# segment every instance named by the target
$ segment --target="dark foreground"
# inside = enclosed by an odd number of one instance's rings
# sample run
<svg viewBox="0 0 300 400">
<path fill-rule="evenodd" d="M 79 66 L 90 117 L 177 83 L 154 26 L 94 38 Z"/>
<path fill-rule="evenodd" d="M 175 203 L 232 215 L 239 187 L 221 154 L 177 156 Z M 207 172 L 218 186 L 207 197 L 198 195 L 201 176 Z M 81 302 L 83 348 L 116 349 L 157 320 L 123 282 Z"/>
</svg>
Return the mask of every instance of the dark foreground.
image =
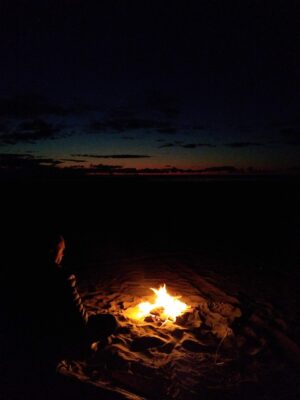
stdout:
<svg viewBox="0 0 300 400">
<path fill-rule="evenodd" d="M 205 351 L 198 346 L 201 340 L 202 346 L 209 344 L 203 332 L 184 327 L 192 342 L 199 340 L 195 347 L 181 338 L 176 341 L 161 337 L 157 330 L 155 336 L 167 342 L 159 345 L 173 344 L 186 362 L 191 366 L 194 360 L 203 355 L 208 364 L 202 371 L 202 378 L 191 380 L 191 373 L 181 375 L 182 387 L 160 394 L 166 398 L 203 398 L 228 398 L 295 399 L 299 397 L 297 378 L 299 374 L 298 350 L 299 342 L 299 250 L 300 238 L 298 181 L 284 180 L 186 182 L 114 180 L 82 182 L 6 184 L 3 197 L 4 221 L 3 230 L 7 239 L 4 249 L 5 273 L 1 288 L 4 297 L 5 321 L 9 321 L 4 330 L 4 340 L 9 349 L 6 369 L 5 398 L 28 398 L 24 391 L 32 394 L 40 385 L 38 374 L 34 375 L 30 360 L 22 359 L 22 334 L 26 321 L 15 320 L 14 314 L 20 302 L 24 302 L 24 283 L 31 289 L 38 284 L 30 267 L 30 255 L 52 229 L 61 231 L 67 239 L 65 264 L 77 272 L 81 290 L 86 302 L 97 312 L 103 311 L 103 304 L 109 304 L 112 312 L 118 313 L 122 305 L 112 302 L 111 297 L 128 295 L 130 282 L 136 282 L 136 288 L 146 288 L 168 278 L 170 288 L 187 297 L 200 296 L 209 307 L 201 317 L 202 327 L 209 324 L 205 319 L 213 312 L 212 305 L 219 302 L 229 304 L 228 295 L 243 315 L 227 324 L 235 333 L 234 349 L 220 347 L 220 362 L 229 369 L 210 365 Z M 50 397 L 61 398 L 99 398 L 124 398 L 124 393 L 99 385 L 101 373 L 101 353 L 98 353 L 99 365 L 91 369 L 98 375 L 98 386 L 90 382 L 91 360 L 86 359 L 58 377 L 48 391 Z M 108 374 L 113 373 L 115 385 L 136 398 L 158 398 L 147 387 L 139 388 L 128 374 L 123 355 L 119 352 L 117 357 L 109 359 Z M 171 359 L 175 351 L 161 352 L 160 345 L 150 349 L 142 348 L 130 353 L 153 381 L 160 379 L 139 355 L 150 350 L 154 360 L 162 359 L 161 354 L 167 354 Z M 196 293 L 189 289 L 191 281 L 179 281 L 189 268 L 200 282 Z M 125 344 L 139 339 L 119 333 L 114 340 L 123 342 L 123 353 L 127 348 Z M 221 338 L 215 335 L 212 339 L 210 354 L 213 360 Z M 83 384 L 80 379 L 85 373 L 77 373 L 84 364 L 87 381 Z M 216 289 L 223 291 L 226 301 L 216 298 Z M 174 370 L 179 368 L 175 361 L 170 360 Z M 42 312 L 36 298 L 36 312 Z M 24 370 L 30 378 L 24 384 Z M 134 271 L 126 275 L 128 265 Z M 212 285 L 210 289 L 203 289 L 208 282 Z M 107 281 L 107 271 L 114 274 Z M 151 281 L 146 284 L 144 279 L 147 275 Z M 166 264 L 171 274 L 166 274 Z M 148 335 L 144 332 L 137 332 L 142 336 Z M 133 288 L 133 297 L 137 294 Z"/>
</svg>

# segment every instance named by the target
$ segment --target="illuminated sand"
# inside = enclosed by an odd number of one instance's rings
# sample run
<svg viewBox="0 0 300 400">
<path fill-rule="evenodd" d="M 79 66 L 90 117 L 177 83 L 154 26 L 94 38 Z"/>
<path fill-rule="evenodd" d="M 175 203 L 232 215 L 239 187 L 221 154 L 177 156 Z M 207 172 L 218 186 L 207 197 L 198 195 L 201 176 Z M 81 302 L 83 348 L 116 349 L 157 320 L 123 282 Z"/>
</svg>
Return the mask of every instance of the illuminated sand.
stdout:
<svg viewBox="0 0 300 400">
<path fill-rule="evenodd" d="M 250 317 L 246 315 L 249 304 L 243 304 L 235 290 L 222 277 L 203 269 L 201 273 L 197 273 L 176 257 L 168 257 L 164 259 L 144 259 L 108 266 L 106 272 L 94 270 L 85 273 L 81 280 L 81 293 L 89 310 L 95 312 L 105 312 L 114 314 L 120 326 L 105 346 L 95 345 L 92 353 L 83 360 L 72 360 L 60 365 L 60 373 L 113 393 L 117 398 L 140 399 L 197 399 L 212 394 L 217 396 L 219 392 L 228 395 L 243 396 L 248 390 L 248 386 L 269 379 L 271 365 L 272 374 L 281 372 L 285 367 L 287 360 L 281 357 L 282 349 L 286 350 L 292 342 L 285 340 L 285 323 L 280 314 L 276 312 L 270 304 L 259 304 Z M 191 307 L 175 322 L 169 321 L 164 322 L 154 318 L 137 321 L 126 317 L 126 311 L 137 306 L 142 301 L 152 301 L 153 297 L 150 288 L 158 288 L 163 281 L 173 295 L 182 295 L 181 299 Z M 274 346 L 274 336 L 282 335 L 279 345 Z"/>
</svg>

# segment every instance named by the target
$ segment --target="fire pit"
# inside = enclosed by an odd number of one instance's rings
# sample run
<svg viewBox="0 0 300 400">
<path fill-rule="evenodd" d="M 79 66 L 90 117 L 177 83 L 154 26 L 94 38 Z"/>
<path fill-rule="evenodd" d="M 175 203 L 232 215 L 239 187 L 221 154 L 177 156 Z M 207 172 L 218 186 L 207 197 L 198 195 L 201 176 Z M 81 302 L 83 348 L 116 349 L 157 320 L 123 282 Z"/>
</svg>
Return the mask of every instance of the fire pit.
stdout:
<svg viewBox="0 0 300 400">
<path fill-rule="evenodd" d="M 177 317 L 182 315 L 191 308 L 190 306 L 180 300 L 181 296 L 173 296 L 168 293 L 165 283 L 159 289 L 151 288 L 155 295 L 153 302 L 147 301 L 140 302 L 140 303 L 133 307 L 128 308 L 124 313 L 125 317 L 138 321 L 144 321 L 150 318 L 153 322 L 157 321 L 161 321 L 165 323 L 170 322 L 175 322 Z"/>
</svg>

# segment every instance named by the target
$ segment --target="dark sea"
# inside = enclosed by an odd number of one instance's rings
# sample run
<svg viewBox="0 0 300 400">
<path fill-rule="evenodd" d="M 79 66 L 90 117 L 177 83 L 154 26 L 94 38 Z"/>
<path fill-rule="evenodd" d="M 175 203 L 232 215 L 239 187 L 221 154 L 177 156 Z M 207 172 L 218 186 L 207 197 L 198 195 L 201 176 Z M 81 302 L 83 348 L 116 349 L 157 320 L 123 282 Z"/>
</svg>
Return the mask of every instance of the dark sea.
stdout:
<svg viewBox="0 0 300 400">
<path fill-rule="evenodd" d="M 142 252 L 195 251 L 205 251 L 230 257 L 245 257 L 264 260 L 267 268 L 293 270 L 298 265 L 300 244 L 299 185 L 299 177 L 197 177 L 193 176 L 177 177 L 126 177 L 114 177 L 90 178 L 79 180 L 30 180 L 8 181 L 2 185 L 2 224 L 5 235 L 10 241 L 27 246 L 38 246 L 44 237 L 55 232 L 63 233 L 67 243 L 66 259 L 80 267 L 80 263 L 92 252 L 98 252 L 107 258 L 114 257 L 118 254 L 134 255 Z"/>
</svg>

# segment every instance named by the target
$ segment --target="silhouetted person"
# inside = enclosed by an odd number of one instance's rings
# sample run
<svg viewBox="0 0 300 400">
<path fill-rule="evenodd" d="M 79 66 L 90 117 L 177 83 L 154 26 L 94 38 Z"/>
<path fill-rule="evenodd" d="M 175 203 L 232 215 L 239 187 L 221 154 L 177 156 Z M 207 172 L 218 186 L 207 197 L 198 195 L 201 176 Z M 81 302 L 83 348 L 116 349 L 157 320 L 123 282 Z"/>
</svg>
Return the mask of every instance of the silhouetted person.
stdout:
<svg viewBox="0 0 300 400">
<path fill-rule="evenodd" d="M 3 398 L 20 399 L 48 399 L 52 389 L 56 391 L 55 399 L 65 383 L 56 372 L 56 366 L 60 360 L 81 358 L 87 354 L 93 342 L 105 343 L 106 339 L 116 328 L 116 320 L 112 315 L 106 314 L 89 315 L 78 292 L 75 275 L 67 271 L 61 264 L 65 247 L 65 242 L 62 236 L 37 231 L 36 235 L 30 235 L 27 231 L 19 233 L 17 243 L 13 239 L 5 251 L 10 254 L 4 262 L 6 278 L 2 280 L 3 292 L 7 300 L 2 314 L 2 322 L 0 331 L 2 347 L 1 352 L 1 362 L 4 368 L 1 372 L 1 390 Z"/>
<path fill-rule="evenodd" d="M 42 271 L 41 282 L 41 302 L 43 315 L 39 318 L 40 326 L 39 352 L 49 356 L 49 364 L 57 363 L 61 358 L 73 358 L 80 357 L 92 342 L 105 340 L 116 328 L 116 320 L 111 314 L 105 314 L 89 315 L 83 303 L 77 288 L 76 278 L 75 275 L 67 271 L 61 264 L 63 258 L 65 247 L 65 242 L 63 237 L 58 235 L 52 238 L 47 246 L 48 248 L 45 255 L 45 264 L 40 266 L 40 271 Z"/>
</svg>

